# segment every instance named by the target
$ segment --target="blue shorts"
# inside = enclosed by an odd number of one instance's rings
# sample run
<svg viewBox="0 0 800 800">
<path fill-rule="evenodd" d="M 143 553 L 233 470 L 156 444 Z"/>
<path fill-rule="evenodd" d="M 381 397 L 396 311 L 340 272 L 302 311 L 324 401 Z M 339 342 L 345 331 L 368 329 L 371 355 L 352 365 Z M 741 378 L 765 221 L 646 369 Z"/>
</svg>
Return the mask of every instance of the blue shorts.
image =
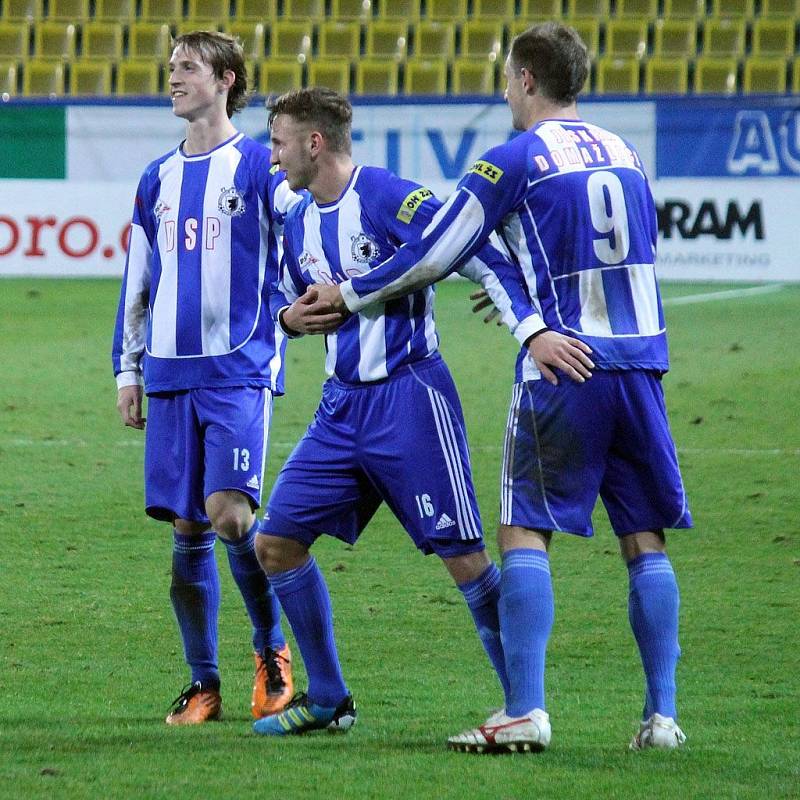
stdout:
<svg viewBox="0 0 800 800">
<path fill-rule="evenodd" d="M 326 381 L 316 417 L 278 475 L 259 532 L 294 539 L 310 546 L 321 534 L 328 534 L 353 544 L 384 500 L 420 549 L 446 558 L 483 550 L 481 523 L 473 486 L 463 413 L 448 367 L 438 355 L 401 369 L 385 381 L 352 386 L 333 379 Z"/>
<path fill-rule="evenodd" d="M 178 518 L 205 523 L 209 522 L 205 509 L 206 498 L 216 491 L 235 490 L 247 495 L 254 510 L 260 505 L 262 484 L 273 398 L 269 388 L 236 387 L 232 388 L 199 389 L 155 394 L 148 397 L 145 449 L 145 501 L 147 514 L 157 519 L 169 521 Z"/>
<path fill-rule="evenodd" d="M 660 376 L 646 371 L 597 371 L 582 385 L 562 376 L 557 387 L 542 379 L 515 384 L 505 439 L 501 492 L 501 524 L 544 530 L 558 530 L 590 537 L 593 532 L 591 515 L 599 493 L 617 536 L 641 531 L 692 527 L 692 523 L 667 418 Z"/>
</svg>

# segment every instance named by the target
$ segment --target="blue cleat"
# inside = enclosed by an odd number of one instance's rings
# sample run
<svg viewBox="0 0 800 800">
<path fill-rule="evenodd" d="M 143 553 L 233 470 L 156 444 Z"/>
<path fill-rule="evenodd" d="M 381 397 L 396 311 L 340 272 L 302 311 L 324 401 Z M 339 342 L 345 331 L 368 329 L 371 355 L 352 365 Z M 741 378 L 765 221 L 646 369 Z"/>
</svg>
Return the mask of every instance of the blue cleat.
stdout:
<svg viewBox="0 0 800 800">
<path fill-rule="evenodd" d="M 350 694 L 335 708 L 326 707 L 310 702 L 306 693 L 297 693 L 281 712 L 257 720 L 253 725 L 254 732 L 261 735 L 272 736 L 299 735 L 310 731 L 326 729 L 330 732 L 347 732 L 355 723 L 357 714 L 353 698 Z"/>
</svg>

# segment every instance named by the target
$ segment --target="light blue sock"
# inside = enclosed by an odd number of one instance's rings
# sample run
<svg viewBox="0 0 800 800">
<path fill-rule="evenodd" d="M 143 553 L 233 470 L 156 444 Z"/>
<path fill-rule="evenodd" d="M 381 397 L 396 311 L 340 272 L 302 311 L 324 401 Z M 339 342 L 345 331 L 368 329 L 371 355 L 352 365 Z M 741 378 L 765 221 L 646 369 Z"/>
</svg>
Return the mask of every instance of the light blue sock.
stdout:
<svg viewBox="0 0 800 800">
<path fill-rule="evenodd" d="M 546 647 L 554 619 L 554 603 L 548 556 L 544 551 L 529 549 L 513 549 L 504 554 L 502 565 L 501 596 L 499 606 L 502 641 L 510 687 L 506 697 L 506 711 L 511 717 L 523 716 L 535 708 L 545 709 L 544 680 Z"/>
<path fill-rule="evenodd" d="M 498 607 L 500 592 L 501 574 L 496 564 L 491 563 L 479 577 L 469 582 L 458 585 L 472 614 L 481 641 L 497 674 L 505 694 L 509 692 L 509 686 L 501 640 Z"/>
<path fill-rule="evenodd" d="M 232 541 L 219 537 L 225 546 L 232 575 L 241 593 L 249 616 L 254 628 L 253 641 L 254 650 L 260 654 L 266 647 L 277 650 L 283 647 L 286 642 L 281 626 L 280 605 L 257 559 L 254 549 L 254 543 L 258 524 L 257 520 L 243 539 Z"/>
<path fill-rule="evenodd" d="M 665 553 L 646 553 L 630 561 L 627 566 L 630 580 L 629 603 L 629 618 L 639 649 L 646 679 L 646 689 L 643 719 L 647 719 L 655 712 L 667 717 L 677 718 L 675 672 L 680 653 L 678 637 L 679 591 L 671 563 Z"/>
<path fill-rule="evenodd" d="M 271 575 L 269 579 L 290 624 L 302 656 L 308 678 L 308 697 L 311 702 L 327 708 L 336 707 L 348 694 L 341 670 L 334 637 L 332 611 L 329 594 L 324 578 L 313 557 L 300 567 Z"/>
<path fill-rule="evenodd" d="M 191 670 L 191 682 L 201 681 L 205 687 L 214 688 L 219 686 L 217 622 L 220 602 L 220 583 L 214 553 L 215 533 L 211 532 L 197 536 L 182 535 L 174 531 L 172 579 L 170 595 L 183 642 L 185 659 Z"/>
</svg>

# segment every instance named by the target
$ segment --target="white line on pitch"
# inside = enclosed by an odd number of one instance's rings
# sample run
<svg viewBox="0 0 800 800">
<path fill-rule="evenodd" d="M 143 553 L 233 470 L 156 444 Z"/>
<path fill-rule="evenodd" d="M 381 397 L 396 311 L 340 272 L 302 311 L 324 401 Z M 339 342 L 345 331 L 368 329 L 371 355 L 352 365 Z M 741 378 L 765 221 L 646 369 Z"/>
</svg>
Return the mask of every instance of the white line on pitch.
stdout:
<svg viewBox="0 0 800 800">
<path fill-rule="evenodd" d="M 785 288 L 785 284 L 769 284 L 769 285 L 740 289 L 725 290 L 717 292 L 711 292 L 664 299 L 662 305 L 679 305 L 710 302 L 713 301 L 731 299 L 778 292 Z"/>
</svg>

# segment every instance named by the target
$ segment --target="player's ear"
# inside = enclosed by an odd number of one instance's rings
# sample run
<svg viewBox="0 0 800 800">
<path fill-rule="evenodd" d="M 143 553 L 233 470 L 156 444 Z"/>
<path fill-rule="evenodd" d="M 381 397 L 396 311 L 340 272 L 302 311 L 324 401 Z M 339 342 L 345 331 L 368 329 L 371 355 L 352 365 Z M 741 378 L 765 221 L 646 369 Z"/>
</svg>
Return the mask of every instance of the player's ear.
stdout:
<svg viewBox="0 0 800 800">
<path fill-rule="evenodd" d="M 537 82 L 532 72 L 524 67 L 521 70 L 521 76 L 523 87 L 527 95 L 535 95 L 537 88 Z"/>
<path fill-rule="evenodd" d="M 236 79 L 235 73 L 231 70 L 224 70 L 222 77 L 218 81 L 219 85 L 220 83 L 221 90 L 230 91 L 234 84 Z"/>
<path fill-rule="evenodd" d="M 324 144 L 324 136 L 318 131 L 311 131 L 309 138 L 309 145 L 312 156 L 315 156 L 319 154 Z"/>
</svg>

